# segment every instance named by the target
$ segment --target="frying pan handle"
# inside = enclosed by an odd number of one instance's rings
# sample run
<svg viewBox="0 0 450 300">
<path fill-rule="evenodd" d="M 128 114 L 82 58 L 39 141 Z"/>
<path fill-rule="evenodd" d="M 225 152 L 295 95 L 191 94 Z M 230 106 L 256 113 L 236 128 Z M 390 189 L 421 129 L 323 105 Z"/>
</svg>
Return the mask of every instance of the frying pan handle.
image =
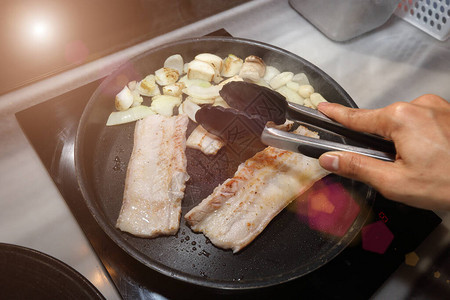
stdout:
<svg viewBox="0 0 450 300">
<path fill-rule="evenodd" d="M 310 108 L 290 102 L 288 102 L 288 109 L 287 114 L 289 119 L 294 120 L 313 125 L 337 133 L 363 145 L 368 148 L 373 148 L 383 152 L 396 153 L 395 147 L 393 143 L 379 136 L 367 133 L 352 130 L 334 121 L 315 109 Z"/>
<path fill-rule="evenodd" d="M 395 160 L 395 154 L 390 153 L 343 144 L 325 140 L 318 139 L 287 132 L 266 126 L 261 136 L 261 141 L 265 144 L 270 146 L 304 154 L 304 155 L 315 158 L 319 158 L 324 153 L 330 151 L 344 151 L 356 153 L 382 160 L 391 162 Z"/>
</svg>

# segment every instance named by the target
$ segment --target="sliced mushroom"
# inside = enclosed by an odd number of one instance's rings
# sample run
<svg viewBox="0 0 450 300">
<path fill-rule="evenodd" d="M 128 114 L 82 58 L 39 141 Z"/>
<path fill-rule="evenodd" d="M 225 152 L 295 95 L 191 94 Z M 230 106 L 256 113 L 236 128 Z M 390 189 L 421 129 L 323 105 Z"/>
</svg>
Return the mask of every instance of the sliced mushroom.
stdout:
<svg viewBox="0 0 450 300">
<path fill-rule="evenodd" d="M 156 84 L 156 80 L 155 75 L 152 74 L 147 76 L 144 79 L 139 82 L 136 88 L 139 92 L 141 95 L 148 96 L 152 97 L 150 96 L 160 95 L 160 91 L 158 85 Z"/>
<path fill-rule="evenodd" d="M 216 55 L 209 53 L 202 53 L 195 56 L 195 60 L 198 60 L 203 61 L 209 64 L 214 68 L 215 72 L 215 74 L 213 80 L 216 83 L 218 83 L 224 79 L 221 76 L 221 72 L 223 64 L 223 62 L 222 58 Z"/>
<path fill-rule="evenodd" d="M 239 73 L 239 76 L 245 79 L 248 79 L 254 82 L 258 81 L 264 76 L 266 67 L 264 62 L 261 58 L 257 56 L 251 55 L 246 58 L 241 69 Z"/>
<path fill-rule="evenodd" d="M 232 54 L 229 54 L 224 60 L 221 75 L 225 77 L 231 77 L 236 75 L 239 74 L 243 64 L 243 60 L 240 58 Z"/>
<path fill-rule="evenodd" d="M 199 60 L 208 63 L 220 74 L 222 67 L 223 62 L 221 57 L 218 56 L 210 53 L 202 53 L 195 56 L 195 60 Z"/>
<path fill-rule="evenodd" d="M 164 67 L 155 71 L 155 79 L 158 84 L 162 86 L 172 84 L 178 81 L 179 76 L 179 72 L 177 70 L 170 68 Z"/>
<path fill-rule="evenodd" d="M 204 80 L 210 82 L 214 79 L 215 74 L 215 70 L 209 63 L 202 61 L 198 60 L 194 60 L 189 63 L 187 73 L 188 79 L 197 79 Z"/>
<path fill-rule="evenodd" d="M 166 95 L 174 96 L 178 97 L 182 95 L 182 90 L 186 87 L 184 83 L 179 81 L 173 84 L 167 85 L 163 87 L 163 94 Z"/>
</svg>

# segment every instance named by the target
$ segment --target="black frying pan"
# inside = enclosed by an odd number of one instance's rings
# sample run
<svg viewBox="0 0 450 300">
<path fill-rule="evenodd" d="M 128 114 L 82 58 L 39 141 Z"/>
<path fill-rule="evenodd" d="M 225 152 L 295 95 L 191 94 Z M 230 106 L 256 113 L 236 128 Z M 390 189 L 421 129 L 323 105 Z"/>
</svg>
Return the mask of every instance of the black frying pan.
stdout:
<svg viewBox="0 0 450 300">
<path fill-rule="evenodd" d="M 249 55 L 256 55 L 262 58 L 268 65 L 272 65 L 283 71 L 304 72 L 308 75 L 312 85 L 328 100 L 352 107 L 357 107 L 347 93 L 331 78 L 317 67 L 305 60 L 280 48 L 254 41 L 234 38 L 218 37 L 205 37 L 178 41 L 152 49 L 128 61 L 113 73 L 100 85 L 91 98 L 82 116 L 76 137 L 75 160 L 78 179 L 81 190 L 90 211 L 104 231 L 122 248 L 130 255 L 145 265 L 168 276 L 194 284 L 222 289 L 246 289 L 270 286 L 297 278 L 315 270 L 334 258 L 351 242 L 363 225 L 374 197 L 372 189 L 363 184 L 330 175 L 313 186 L 308 193 L 282 211 L 252 243 L 237 254 L 217 248 L 203 235 L 192 232 L 183 219 L 184 214 L 212 192 L 214 188 L 232 175 L 241 161 L 231 154 L 229 149 L 222 149 L 217 156 L 209 157 L 196 150 L 187 149 L 189 179 L 182 205 L 182 218 L 179 232 L 174 236 L 160 237 L 153 239 L 138 238 L 116 229 L 115 225 L 121 205 L 127 165 L 132 149 L 134 123 L 108 127 L 104 126 L 108 116 L 114 109 L 114 97 L 128 81 L 141 79 L 159 69 L 168 56 L 179 53 L 189 62 L 196 54 L 207 52 L 224 57 L 231 53 L 243 58 Z M 341 137 L 328 132 L 319 132 L 321 137 L 343 141 Z M 194 128 L 195 124 L 190 124 L 188 132 Z"/>
</svg>

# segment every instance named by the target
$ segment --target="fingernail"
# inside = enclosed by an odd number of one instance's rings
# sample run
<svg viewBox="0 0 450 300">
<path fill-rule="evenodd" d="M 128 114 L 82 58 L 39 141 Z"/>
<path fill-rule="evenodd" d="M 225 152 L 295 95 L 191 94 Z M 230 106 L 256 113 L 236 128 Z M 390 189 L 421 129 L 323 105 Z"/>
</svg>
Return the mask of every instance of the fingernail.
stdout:
<svg viewBox="0 0 450 300">
<path fill-rule="evenodd" d="M 323 107 L 328 105 L 330 103 L 328 102 L 320 102 L 318 105 L 318 107 L 322 106 Z"/>
<path fill-rule="evenodd" d="M 330 104 L 329 102 L 320 102 L 317 107 L 320 111 L 321 108 L 324 108 Z"/>
<path fill-rule="evenodd" d="M 332 171 L 337 171 L 339 168 L 339 156 L 334 154 L 324 153 L 326 154 L 321 155 L 319 159 L 319 162 L 322 167 L 327 170 Z"/>
</svg>

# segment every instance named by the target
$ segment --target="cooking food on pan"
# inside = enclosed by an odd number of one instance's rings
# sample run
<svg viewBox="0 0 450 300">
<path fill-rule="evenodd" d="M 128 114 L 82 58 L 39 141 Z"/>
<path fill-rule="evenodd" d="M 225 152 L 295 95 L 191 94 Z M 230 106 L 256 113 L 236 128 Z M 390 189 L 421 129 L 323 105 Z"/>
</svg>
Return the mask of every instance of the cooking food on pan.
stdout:
<svg viewBox="0 0 450 300">
<path fill-rule="evenodd" d="M 246 118 L 255 119 L 259 125 L 271 121 L 287 130 L 290 126 L 279 112 L 264 110 L 256 97 L 252 106 L 241 100 L 249 95 L 235 90 L 233 82 L 241 82 L 249 90 L 266 93 L 272 93 L 272 97 L 282 97 L 289 101 L 314 108 L 325 99 L 313 89 L 305 74 L 279 70 L 272 66 L 267 66 L 261 58 L 251 55 L 243 59 L 231 54 L 224 58 L 208 53 L 201 53 L 187 64 L 178 53 L 167 58 L 163 67 L 139 81 L 131 81 L 116 95 L 115 102 L 116 111 L 111 113 L 107 122 L 108 127 L 138 120 L 135 128 L 134 145 L 127 171 L 122 207 L 116 225 L 118 229 L 140 237 L 152 237 L 175 234 L 179 227 L 182 200 L 187 179 L 185 146 L 196 149 L 207 155 L 215 155 L 231 140 L 201 125 L 196 118 L 214 118 L 213 112 L 219 109 L 230 113 L 230 119 L 244 113 Z M 280 211 L 315 182 L 329 173 L 319 166 L 318 161 L 300 154 L 271 147 L 267 147 L 241 164 L 233 177 L 216 187 L 212 194 L 186 214 L 185 219 L 194 231 L 203 232 L 216 246 L 237 252 L 250 243 Z M 299 126 L 296 133 L 318 138 L 318 134 Z M 197 126 L 186 140 L 186 128 L 190 121 Z"/>
<path fill-rule="evenodd" d="M 209 132 L 200 125 L 198 125 L 192 132 L 189 136 L 188 140 L 186 142 L 188 147 L 199 150 L 208 155 L 214 155 L 226 144 L 223 140 L 217 136 Z"/>
<path fill-rule="evenodd" d="M 160 235 L 174 234 L 178 232 L 181 212 L 181 202 L 184 195 L 185 183 L 189 177 L 186 171 L 185 137 L 188 121 L 187 115 L 181 115 L 170 117 L 158 115 L 151 115 L 137 122 L 134 134 L 134 146 L 128 166 L 122 205 L 116 226 L 121 230 L 142 237 L 154 237 Z"/>
<path fill-rule="evenodd" d="M 223 59 L 216 55 L 208 53 L 203 53 L 196 56 L 194 60 L 184 64 L 184 58 L 178 54 L 168 57 L 165 61 L 163 67 L 139 81 L 131 81 L 116 95 L 115 102 L 116 111 L 111 113 L 107 122 L 108 126 L 116 125 L 135 121 L 151 114 L 159 114 L 169 116 L 173 115 L 176 111 L 187 114 L 192 121 L 196 123 L 195 116 L 196 111 L 206 104 L 216 106 L 240 108 L 237 100 L 232 103 L 226 103 L 232 99 L 239 99 L 239 93 L 234 93 L 228 88 L 225 94 L 220 92 L 227 83 L 235 81 L 248 81 L 274 91 L 273 95 L 283 95 L 288 101 L 314 108 L 321 102 L 326 101 L 310 84 L 307 76 L 303 73 L 294 74 L 288 71 L 281 71 L 272 66 L 266 66 L 261 58 L 251 55 L 244 60 L 232 54 Z M 152 99 L 150 106 L 144 104 L 144 97 Z"/>
<path fill-rule="evenodd" d="M 209 132 L 219 137 L 228 143 L 238 143 L 235 132 L 239 131 L 241 136 L 246 135 L 250 139 L 255 139 L 261 147 L 260 137 L 265 125 L 270 122 L 271 126 L 279 127 L 279 129 L 289 129 L 293 122 L 287 121 L 286 116 L 287 105 L 286 98 L 277 92 L 266 87 L 257 85 L 253 83 L 241 81 L 230 82 L 223 86 L 220 92 L 221 97 L 228 103 L 230 107 L 203 105 L 195 114 L 196 121 L 204 127 Z M 233 146 L 239 147 L 237 144 Z"/>
<path fill-rule="evenodd" d="M 211 241 L 215 245 L 221 248 L 230 249 L 235 253 L 245 247 L 259 235 L 273 218 L 292 201 L 310 187 L 315 182 L 329 173 L 321 168 L 317 160 L 301 154 L 279 149 L 269 146 L 240 165 L 235 175 L 216 188 L 213 193 L 186 214 L 185 218 L 192 229 L 197 232 L 203 232 Z M 303 127 L 298 127 L 295 132 L 312 137 L 318 138 L 317 134 Z"/>
</svg>

